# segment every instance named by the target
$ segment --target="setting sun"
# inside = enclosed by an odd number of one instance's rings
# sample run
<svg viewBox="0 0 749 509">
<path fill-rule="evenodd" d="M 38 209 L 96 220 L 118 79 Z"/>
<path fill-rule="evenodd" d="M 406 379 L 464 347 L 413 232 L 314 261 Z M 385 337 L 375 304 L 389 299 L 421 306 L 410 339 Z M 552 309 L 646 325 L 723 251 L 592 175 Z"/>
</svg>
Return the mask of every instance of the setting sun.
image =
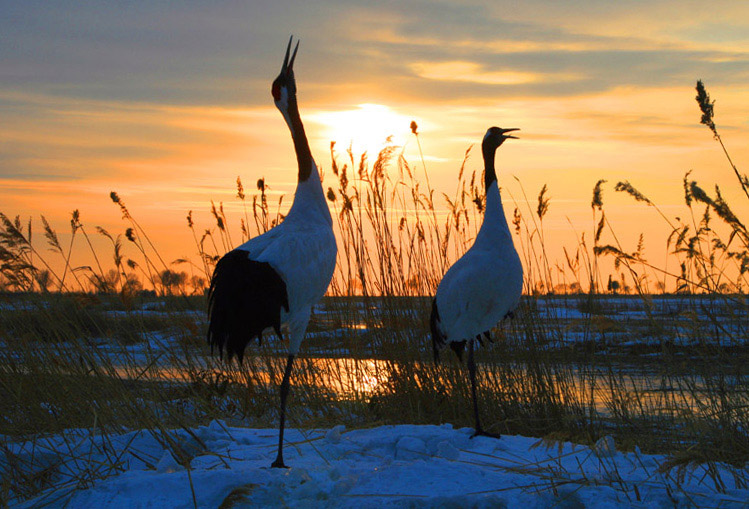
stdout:
<svg viewBox="0 0 749 509">
<path fill-rule="evenodd" d="M 307 116 L 313 122 L 323 126 L 317 136 L 330 141 L 335 141 L 340 149 L 351 146 L 355 154 L 360 154 L 365 152 L 370 155 L 378 153 L 387 142 L 389 137 L 394 144 L 400 145 L 404 144 L 409 131 L 410 122 L 415 119 L 397 113 L 387 106 L 369 103 L 358 104 L 355 109 L 340 111 L 320 111 Z"/>
</svg>

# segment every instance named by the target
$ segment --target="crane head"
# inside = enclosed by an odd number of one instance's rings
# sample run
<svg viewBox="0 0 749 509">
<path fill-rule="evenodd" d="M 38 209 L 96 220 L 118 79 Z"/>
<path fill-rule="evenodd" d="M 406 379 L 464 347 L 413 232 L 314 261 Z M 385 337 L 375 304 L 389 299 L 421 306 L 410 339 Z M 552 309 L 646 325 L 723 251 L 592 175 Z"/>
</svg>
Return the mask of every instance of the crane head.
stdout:
<svg viewBox="0 0 749 509">
<path fill-rule="evenodd" d="M 484 137 L 483 143 L 494 147 L 495 148 L 499 147 L 506 139 L 517 139 L 517 137 L 513 135 L 507 134 L 507 133 L 520 130 L 517 128 L 508 128 L 490 127 L 487 131 Z"/>
<path fill-rule="evenodd" d="M 293 36 L 291 36 L 288 45 L 281 71 L 278 76 L 273 82 L 272 87 L 272 93 L 274 101 L 279 108 L 287 106 L 290 98 L 296 96 L 296 86 L 294 76 L 293 67 L 299 44 L 298 40 L 290 59 L 290 53 Z"/>
</svg>

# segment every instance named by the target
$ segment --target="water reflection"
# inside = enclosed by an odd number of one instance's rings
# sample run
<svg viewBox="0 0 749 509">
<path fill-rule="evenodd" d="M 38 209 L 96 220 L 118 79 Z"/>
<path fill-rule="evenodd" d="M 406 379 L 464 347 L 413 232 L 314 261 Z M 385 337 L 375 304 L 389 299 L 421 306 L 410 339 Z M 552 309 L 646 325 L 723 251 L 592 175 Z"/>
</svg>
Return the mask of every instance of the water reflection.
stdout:
<svg viewBox="0 0 749 509">
<path fill-rule="evenodd" d="M 602 418 L 624 413 L 642 415 L 674 415 L 681 411 L 697 410 L 702 403 L 703 396 L 710 392 L 704 380 L 693 377 L 668 377 L 631 368 L 616 373 L 584 367 L 571 368 L 565 367 L 554 373 L 549 373 L 544 381 L 557 387 L 556 396 L 565 405 L 593 407 Z M 384 387 L 393 376 L 402 376 L 402 365 L 393 361 L 377 359 L 333 358 L 300 358 L 296 364 L 292 377 L 292 385 L 298 387 L 306 386 L 330 393 L 332 397 L 345 400 L 358 399 L 368 400 L 374 393 L 390 391 Z M 150 381 L 193 383 L 197 380 L 196 373 L 221 373 L 239 382 L 249 381 L 253 384 L 270 384 L 272 370 L 278 383 L 285 358 L 270 359 L 256 357 L 245 359 L 245 366 L 228 368 L 214 360 L 206 360 L 203 365 L 193 365 L 188 369 L 169 365 L 131 366 L 117 366 L 114 373 L 120 378 Z M 526 387 L 535 387 L 539 378 L 530 376 L 522 365 L 480 365 L 479 369 L 482 373 L 482 385 L 501 396 L 504 391 L 501 380 L 511 383 L 513 392 Z M 729 381 L 732 397 L 749 403 L 749 383 L 745 380 Z M 429 367 L 416 364 L 408 371 L 417 372 Z M 456 365 L 460 378 L 465 376 L 463 368 Z M 448 387 L 452 385 L 451 380 L 443 380 Z"/>
<path fill-rule="evenodd" d="M 291 381 L 292 385 L 308 385 L 327 390 L 343 399 L 367 397 L 374 393 L 380 385 L 388 380 L 390 372 L 386 369 L 388 361 L 369 359 L 335 358 L 301 358 L 296 361 Z M 161 365 L 153 364 L 146 367 L 135 365 L 118 365 L 113 368 L 113 375 L 119 378 L 130 380 L 185 383 L 196 382 L 196 373 L 223 373 L 239 382 L 247 377 L 254 383 L 267 384 L 272 380 L 266 361 L 258 358 L 245 358 L 245 365 L 240 367 L 233 365 L 229 367 L 210 361 L 188 368 L 171 365 Z M 278 367 L 286 358 L 278 358 L 276 373 L 280 372 Z"/>
</svg>

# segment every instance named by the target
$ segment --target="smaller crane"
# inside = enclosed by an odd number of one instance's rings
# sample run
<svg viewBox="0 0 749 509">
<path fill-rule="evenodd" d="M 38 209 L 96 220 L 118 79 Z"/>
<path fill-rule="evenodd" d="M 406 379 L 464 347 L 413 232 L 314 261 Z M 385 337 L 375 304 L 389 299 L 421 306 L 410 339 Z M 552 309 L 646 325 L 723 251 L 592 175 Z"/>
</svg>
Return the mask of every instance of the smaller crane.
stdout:
<svg viewBox="0 0 749 509">
<path fill-rule="evenodd" d="M 468 367 L 471 385 L 475 426 L 474 436 L 482 435 L 498 438 L 500 436 L 484 431 L 480 423 L 476 390 L 476 368 L 474 356 L 475 342 L 482 342 L 482 337 L 489 338 L 489 331 L 516 308 L 522 291 L 523 271 L 519 256 L 515 249 L 502 206 L 495 169 L 495 154 L 505 140 L 516 137 L 507 133 L 519 130 L 515 128 L 502 129 L 494 126 L 487 130 L 482 143 L 486 197 L 484 219 L 473 245 L 446 273 L 440 283 L 433 301 L 430 322 L 435 362 L 439 362 L 439 351 L 448 344 L 461 360 L 464 349 L 468 343 Z"/>
</svg>

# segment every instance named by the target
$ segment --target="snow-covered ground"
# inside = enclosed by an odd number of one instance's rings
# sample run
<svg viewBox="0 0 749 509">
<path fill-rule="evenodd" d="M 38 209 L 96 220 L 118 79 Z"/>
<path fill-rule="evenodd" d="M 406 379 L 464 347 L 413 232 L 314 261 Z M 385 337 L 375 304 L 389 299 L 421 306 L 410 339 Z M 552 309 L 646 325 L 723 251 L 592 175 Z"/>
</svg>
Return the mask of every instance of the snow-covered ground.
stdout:
<svg viewBox="0 0 749 509">
<path fill-rule="evenodd" d="M 106 437 L 91 437 L 88 431 L 9 445 L 17 459 L 47 454 L 52 458 L 76 457 L 62 464 L 52 463 L 47 474 L 62 484 L 24 503 L 21 507 L 94 507 L 350 507 L 359 509 L 373 507 L 520 507 L 524 508 L 573 507 L 617 508 L 622 507 L 702 507 L 749 508 L 749 488 L 728 467 L 720 466 L 712 473 L 700 465 L 681 472 L 661 473 L 662 456 L 618 452 L 611 438 L 602 439 L 592 448 L 564 443 L 542 443 L 537 439 L 515 436 L 470 439 L 471 429 L 453 429 L 451 425 L 433 426 L 399 425 L 347 431 L 341 425 L 329 430 L 308 431 L 288 430 L 285 457 L 289 470 L 268 468 L 276 454 L 277 430 L 228 427 L 216 420 L 207 426 L 175 434 L 183 451 L 190 452 L 189 472 L 149 433 L 141 431 Z"/>
</svg>

